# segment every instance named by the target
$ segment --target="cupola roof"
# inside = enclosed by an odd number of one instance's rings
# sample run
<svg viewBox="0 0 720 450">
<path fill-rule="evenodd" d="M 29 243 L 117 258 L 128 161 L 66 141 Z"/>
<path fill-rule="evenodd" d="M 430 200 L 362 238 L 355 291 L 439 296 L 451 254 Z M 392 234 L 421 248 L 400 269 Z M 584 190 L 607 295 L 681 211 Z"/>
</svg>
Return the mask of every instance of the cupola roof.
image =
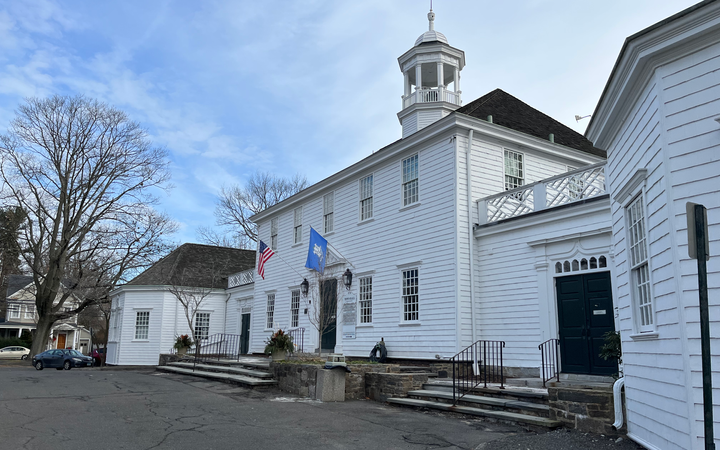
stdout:
<svg viewBox="0 0 720 450">
<path fill-rule="evenodd" d="M 431 9 L 428 14 L 429 26 L 429 30 L 419 36 L 415 43 L 416 47 L 424 43 L 435 42 L 440 42 L 449 45 L 448 41 L 444 34 L 434 30 L 434 24 L 435 14 Z"/>
</svg>

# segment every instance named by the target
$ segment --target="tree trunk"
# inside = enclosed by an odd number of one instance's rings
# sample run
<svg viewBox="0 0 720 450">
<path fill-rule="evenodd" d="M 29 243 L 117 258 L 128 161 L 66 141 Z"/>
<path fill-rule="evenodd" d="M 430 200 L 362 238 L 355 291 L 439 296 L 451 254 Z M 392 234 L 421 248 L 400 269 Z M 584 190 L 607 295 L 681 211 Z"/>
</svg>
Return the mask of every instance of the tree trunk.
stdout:
<svg viewBox="0 0 720 450">
<path fill-rule="evenodd" d="M 38 322 L 29 357 L 31 358 L 35 355 L 44 351 L 50 335 L 51 329 L 55 321 L 51 316 L 41 316 Z"/>
</svg>

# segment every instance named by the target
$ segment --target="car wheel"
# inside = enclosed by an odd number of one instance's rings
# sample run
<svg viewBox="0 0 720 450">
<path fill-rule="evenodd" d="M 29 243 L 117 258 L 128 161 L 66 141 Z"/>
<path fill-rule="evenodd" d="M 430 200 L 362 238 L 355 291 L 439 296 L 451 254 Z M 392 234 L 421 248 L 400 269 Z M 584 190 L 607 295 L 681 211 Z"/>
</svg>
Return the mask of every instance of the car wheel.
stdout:
<svg viewBox="0 0 720 450">
<path fill-rule="evenodd" d="M 36 371 L 37 370 L 43 370 L 43 366 L 44 368 L 42 361 L 37 361 L 35 364 Z"/>
<path fill-rule="evenodd" d="M 25 355 L 23 355 L 21 356 L 21 360 L 26 360 L 28 356 L 26 353 Z"/>
<path fill-rule="evenodd" d="M 63 365 L 63 369 L 66 370 L 70 370 L 71 368 L 71 364 L 69 360 L 66 360 Z"/>
</svg>

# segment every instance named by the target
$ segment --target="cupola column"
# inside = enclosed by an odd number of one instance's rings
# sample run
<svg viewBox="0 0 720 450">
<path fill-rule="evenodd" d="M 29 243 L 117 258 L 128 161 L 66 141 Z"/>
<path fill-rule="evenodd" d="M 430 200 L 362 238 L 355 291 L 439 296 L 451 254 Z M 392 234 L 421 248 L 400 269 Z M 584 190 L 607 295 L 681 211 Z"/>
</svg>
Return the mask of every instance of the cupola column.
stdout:
<svg viewBox="0 0 720 450">
<path fill-rule="evenodd" d="M 421 90 L 422 88 L 422 75 L 421 64 L 419 63 L 415 66 L 416 78 L 416 90 Z"/>
<path fill-rule="evenodd" d="M 437 72 L 438 88 L 444 88 L 444 72 L 443 63 L 441 62 L 437 62 Z"/>
<path fill-rule="evenodd" d="M 456 93 L 461 93 L 460 84 L 460 71 L 457 65 L 454 69 L 454 88 Z"/>
<path fill-rule="evenodd" d="M 411 87 L 409 77 L 409 71 L 405 71 L 404 74 L 404 97 L 410 96 L 411 92 Z"/>
</svg>

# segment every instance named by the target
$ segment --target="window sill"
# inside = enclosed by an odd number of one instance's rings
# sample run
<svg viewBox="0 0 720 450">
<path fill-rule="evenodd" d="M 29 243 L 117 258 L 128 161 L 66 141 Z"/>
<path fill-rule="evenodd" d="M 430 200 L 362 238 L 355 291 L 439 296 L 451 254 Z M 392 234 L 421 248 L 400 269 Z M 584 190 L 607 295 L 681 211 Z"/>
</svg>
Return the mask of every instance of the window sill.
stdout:
<svg viewBox="0 0 720 450">
<path fill-rule="evenodd" d="M 373 328 L 374 326 L 374 324 L 372 323 L 365 323 L 361 324 L 356 324 L 355 327 L 358 328 Z"/>
<path fill-rule="evenodd" d="M 659 338 L 659 334 L 656 330 L 652 332 L 647 332 L 634 334 L 630 335 L 630 338 L 635 341 L 655 340 Z"/>
<path fill-rule="evenodd" d="M 303 242 L 298 242 L 300 243 L 296 243 L 291 246 L 291 248 L 293 248 L 298 247 L 303 245 Z"/>
<path fill-rule="evenodd" d="M 419 321 L 408 321 L 406 322 L 401 322 L 397 325 L 402 327 L 405 326 L 419 326 L 423 324 Z"/>
<path fill-rule="evenodd" d="M 419 201 L 412 204 L 405 206 L 402 207 L 397 211 L 401 212 L 418 207 L 421 205 L 421 202 Z"/>
<path fill-rule="evenodd" d="M 130 342 L 143 343 L 148 343 L 151 341 L 148 339 L 134 339 Z"/>
<path fill-rule="evenodd" d="M 375 220 L 374 217 L 372 217 L 358 222 L 357 224 L 358 226 L 366 224 L 374 221 Z"/>
<path fill-rule="evenodd" d="M 330 231 L 323 234 L 323 237 L 327 237 L 331 236 L 335 234 L 335 233 L 334 229 L 333 231 Z"/>
</svg>

